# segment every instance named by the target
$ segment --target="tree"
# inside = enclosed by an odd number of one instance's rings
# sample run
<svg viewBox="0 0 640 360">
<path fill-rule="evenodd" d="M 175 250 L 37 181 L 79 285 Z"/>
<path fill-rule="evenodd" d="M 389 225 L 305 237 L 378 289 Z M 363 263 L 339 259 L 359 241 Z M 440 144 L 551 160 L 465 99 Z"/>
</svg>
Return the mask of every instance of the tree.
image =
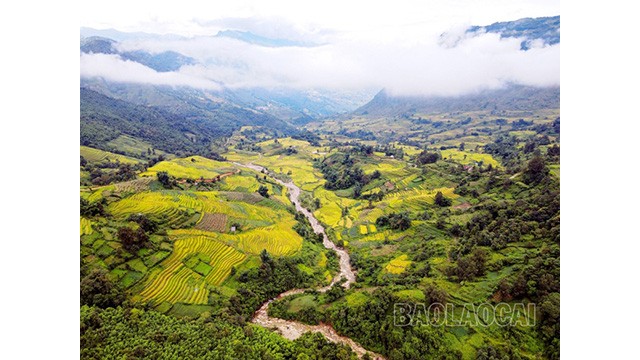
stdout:
<svg viewBox="0 0 640 360">
<path fill-rule="evenodd" d="M 411 225 L 411 221 L 407 212 L 400 213 L 394 213 L 387 215 L 383 215 L 376 219 L 376 226 L 383 227 L 387 226 L 395 230 L 400 230 L 402 231 L 408 229 Z"/>
<path fill-rule="evenodd" d="M 266 186 L 262 185 L 261 185 L 257 191 L 260 195 L 266 198 L 269 198 L 268 188 Z"/>
<path fill-rule="evenodd" d="M 523 173 L 523 179 L 526 184 L 535 184 L 539 183 L 548 175 L 549 171 L 546 166 L 545 160 L 540 156 L 536 156 L 530 160 L 526 168 Z"/>
<path fill-rule="evenodd" d="M 128 217 L 128 221 L 132 221 L 138 223 L 141 229 L 142 229 L 146 232 L 150 233 L 154 233 L 157 229 L 158 225 L 144 214 L 140 213 L 136 213 L 138 214 L 133 214 Z"/>
<path fill-rule="evenodd" d="M 146 245 L 146 243 L 149 239 L 148 236 L 141 227 L 134 231 L 131 228 L 125 227 L 118 229 L 117 236 L 121 242 L 124 249 L 130 252 L 135 252 Z"/>
<path fill-rule="evenodd" d="M 106 270 L 99 268 L 94 268 L 90 273 L 82 278 L 80 284 L 80 293 L 81 305 L 94 305 L 102 308 L 111 307 L 115 307 L 121 305 L 124 300 L 124 296 L 120 290 L 109 280 Z"/>
<path fill-rule="evenodd" d="M 87 165 L 87 161 L 81 154 L 80 159 L 80 166 L 84 167 L 85 166 Z"/>
<path fill-rule="evenodd" d="M 553 146 L 547 149 L 547 156 L 551 157 L 555 157 L 560 156 L 560 147 L 556 144 L 553 145 Z"/>
<path fill-rule="evenodd" d="M 440 206 L 441 207 L 447 207 L 451 205 L 451 199 L 445 197 L 442 193 L 443 192 L 438 191 L 436 195 L 434 200 L 436 205 Z"/>
<path fill-rule="evenodd" d="M 353 197 L 357 199 L 358 198 L 361 196 L 362 192 L 362 186 L 360 183 L 356 183 L 353 193 Z"/>
<path fill-rule="evenodd" d="M 167 172 L 162 171 L 157 173 L 157 177 L 158 181 L 162 184 L 164 188 L 169 189 L 171 188 L 171 180 Z"/>
<path fill-rule="evenodd" d="M 426 150 L 421 152 L 418 156 L 416 160 L 418 164 L 425 164 L 434 163 L 438 161 L 441 157 L 439 153 L 435 152 L 427 152 Z"/>
<path fill-rule="evenodd" d="M 106 212 L 104 206 L 106 204 L 106 200 L 103 198 L 100 200 L 92 203 L 85 199 L 81 197 L 80 200 L 80 214 L 84 216 L 105 216 Z"/>
</svg>

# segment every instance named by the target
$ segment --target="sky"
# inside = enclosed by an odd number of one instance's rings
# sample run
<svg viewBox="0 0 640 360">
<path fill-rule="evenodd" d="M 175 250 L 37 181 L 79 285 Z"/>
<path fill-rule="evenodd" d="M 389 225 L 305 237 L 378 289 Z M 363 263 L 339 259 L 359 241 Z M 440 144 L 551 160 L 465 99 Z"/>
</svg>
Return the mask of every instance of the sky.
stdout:
<svg viewBox="0 0 640 360">
<path fill-rule="evenodd" d="M 203 2 L 185 1 L 169 7 L 166 2 L 124 1 L 99 2 L 86 1 L 80 10 L 81 26 L 102 29 L 114 28 L 120 31 L 179 35 L 184 38 L 126 40 L 118 45 L 121 50 L 176 51 L 196 59 L 198 64 L 186 66 L 170 74 L 156 72 L 112 55 L 81 55 L 81 77 L 103 77 L 110 80 L 207 88 L 286 87 L 298 89 L 324 88 L 334 90 L 385 89 L 399 95 L 458 95 L 514 83 L 538 86 L 559 86 L 560 74 L 560 45 L 537 47 L 525 52 L 520 50 L 520 39 L 501 39 L 497 34 L 465 35 L 465 29 L 471 25 L 488 25 L 494 22 L 515 20 L 520 18 L 560 15 L 560 1 L 455 0 L 417 1 L 323 1 L 313 2 L 291 1 L 253 1 Z M 293 47 L 269 48 L 212 36 L 225 29 L 247 31 L 266 37 L 318 44 L 313 47 Z M 456 42 L 457 46 L 448 46 L 440 35 L 444 33 Z"/>
</svg>

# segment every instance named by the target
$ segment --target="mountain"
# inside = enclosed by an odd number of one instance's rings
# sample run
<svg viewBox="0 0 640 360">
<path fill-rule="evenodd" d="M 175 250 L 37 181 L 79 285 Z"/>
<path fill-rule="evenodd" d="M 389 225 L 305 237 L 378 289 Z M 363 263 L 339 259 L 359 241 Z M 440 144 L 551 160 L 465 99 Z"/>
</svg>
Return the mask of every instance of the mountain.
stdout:
<svg viewBox="0 0 640 360">
<path fill-rule="evenodd" d="M 165 51 L 160 53 L 154 54 L 142 50 L 128 51 L 121 52 L 117 48 L 117 41 L 107 38 L 94 36 L 94 37 L 85 38 L 81 40 L 81 51 L 88 54 L 117 54 L 123 59 L 137 62 L 155 70 L 159 72 L 166 72 L 175 71 L 186 65 L 191 65 L 196 63 L 195 59 L 189 57 L 173 51 Z"/>
<path fill-rule="evenodd" d="M 512 85 L 496 90 L 486 90 L 478 93 L 454 97 L 444 97 L 440 96 L 424 97 L 392 96 L 382 89 L 369 103 L 352 112 L 357 115 L 382 116 L 394 116 L 418 113 L 426 114 L 461 111 L 470 111 L 487 110 L 492 111 L 515 110 L 532 110 L 548 108 L 559 108 L 560 91 L 559 87 L 540 88 L 518 85 Z"/>
<path fill-rule="evenodd" d="M 497 22 L 487 26 L 473 26 L 468 29 L 466 33 L 481 33 L 485 32 L 498 34 L 503 38 L 520 38 L 524 39 L 521 43 L 521 49 L 526 51 L 530 48 L 533 41 L 538 40 L 547 45 L 553 45 L 560 42 L 560 16 L 552 17 L 527 18 L 506 22 Z"/>
<path fill-rule="evenodd" d="M 175 154 L 195 154 L 210 155 L 212 144 L 218 139 L 229 136 L 243 126 L 259 126 L 274 134 L 281 135 L 292 135 L 298 132 L 293 126 L 275 117 L 217 98 L 215 94 L 199 90 L 179 89 L 163 86 L 116 84 L 96 80 L 81 82 L 81 144 L 108 150 L 108 142 L 124 135 L 146 141 L 158 149 Z"/>
<path fill-rule="evenodd" d="M 352 113 L 358 115 L 387 116 L 394 116 L 419 113 L 423 114 L 462 111 L 488 110 L 492 111 L 515 110 L 534 110 L 548 108 L 559 108 L 560 87 L 552 87 L 542 88 L 511 84 L 501 89 L 480 91 L 476 93 L 459 96 L 446 97 L 440 96 L 423 97 L 419 96 L 394 96 L 382 89 L 371 101 Z M 547 45 L 554 45 L 560 43 L 560 16 L 552 17 L 528 18 L 505 22 L 498 22 L 485 26 L 473 26 L 466 30 L 467 34 L 471 36 L 484 33 L 497 33 L 503 38 L 515 38 L 522 39 L 521 50 L 526 51 L 530 49 L 535 42 Z M 464 38 L 454 34 L 444 33 L 441 37 L 441 46 L 455 47 Z"/>
<path fill-rule="evenodd" d="M 302 90 L 283 88 L 253 88 L 231 89 L 227 88 L 222 92 L 217 94 L 218 101 L 229 101 L 242 107 L 254 109 L 266 114 L 288 121 L 296 121 L 300 123 L 337 114 L 350 112 L 366 103 L 376 93 L 370 90 L 354 91 L 335 91 L 323 89 Z M 197 64 L 197 60 L 174 51 L 166 51 L 154 54 L 143 50 L 120 51 L 116 40 L 100 36 L 93 36 L 81 38 L 81 52 L 88 54 L 106 54 L 117 55 L 122 59 L 136 62 L 160 72 L 167 72 L 178 71 L 182 66 Z M 246 41 L 263 46 L 289 46 L 295 43 L 286 40 L 272 39 L 256 36 L 250 33 L 231 31 L 218 33 L 218 37 L 239 37 L 242 41 Z M 122 92 L 118 95 L 111 92 L 111 96 L 123 96 L 128 92 L 128 100 L 137 102 L 131 98 L 132 94 L 149 88 L 139 84 L 108 84 L 112 91 L 117 88 Z M 143 96 L 133 96 L 144 102 L 151 101 L 159 95 L 150 96 L 150 100 Z M 83 79 L 87 82 L 96 85 L 99 81 Z M 199 92 L 196 90 L 182 89 L 181 92 Z M 174 101 L 166 98 L 161 103 Z M 106 91 L 104 87 L 97 92 Z M 296 42 L 297 46 L 306 46 Z"/>
<path fill-rule="evenodd" d="M 81 44 L 80 48 L 81 52 L 89 54 L 91 53 L 100 54 L 116 54 L 118 53 L 114 46 L 117 42 L 109 38 L 102 37 L 98 36 L 93 37 L 81 39 Z"/>
<path fill-rule="evenodd" d="M 225 90 L 226 95 L 235 101 L 285 120 L 294 121 L 298 124 L 303 124 L 312 120 L 349 112 L 367 103 L 375 93 L 369 90 L 341 92 L 321 89 L 311 90 L 301 90 L 282 88 L 267 89 L 263 88 L 249 88 L 243 89 Z"/>
</svg>

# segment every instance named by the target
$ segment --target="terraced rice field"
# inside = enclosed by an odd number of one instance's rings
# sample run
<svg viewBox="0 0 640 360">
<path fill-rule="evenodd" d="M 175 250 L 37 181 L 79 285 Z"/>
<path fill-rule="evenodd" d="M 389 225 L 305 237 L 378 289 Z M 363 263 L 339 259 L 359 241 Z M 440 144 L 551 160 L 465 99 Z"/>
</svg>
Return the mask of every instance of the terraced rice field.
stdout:
<svg viewBox="0 0 640 360">
<path fill-rule="evenodd" d="M 80 220 L 80 235 L 89 235 L 93 233 L 92 223 L 91 220 L 81 217 Z"/>
<path fill-rule="evenodd" d="M 114 162 L 118 161 L 122 163 L 134 164 L 142 162 L 140 160 L 122 155 L 109 152 L 98 149 L 85 146 L 80 146 L 80 155 L 84 157 L 88 162 Z"/>
<path fill-rule="evenodd" d="M 119 193 L 140 192 L 147 190 L 149 186 L 154 180 L 153 178 L 147 178 L 141 178 L 115 184 L 114 191 Z"/>
<path fill-rule="evenodd" d="M 106 185 L 108 186 L 103 186 L 99 188 L 92 192 L 85 192 L 81 193 L 81 197 L 82 196 L 90 202 L 93 202 L 97 201 L 110 194 L 115 190 L 115 185 Z"/>
<path fill-rule="evenodd" d="M 319 155 L 312 155 L 312 153 L 300 153 L 293 156 L 279 155 L 273 155 L 259 156 L 255 154 L 237 151 L 224 154 L 231 161 L 236 161 L 246 163 L 251 162 L 257 165 L 261 165 L 278 174 L 282 174 L 291 178 L 302 190 L 311 191 L 319 185 L 321 185 L 324 181 L 321 174 L 318 170 L 313 168 L 313 164 L 311 160 L 315 157 L 319 157 Z M 269 140 L 258 144 L 264 148 L 268 148 L 273 145 L 273 140 Z M 280 139 L 282 145 L 285 139 Z"/>
<path fill-rule="evenodd" d="M 290 255 L 301 249 L 303 238 L 291 228 L 296 224 L 295 219 L 291 216 L 266 227 L 260 227 L 236 233 L 219 233 L 197 229 L 179 229 L 167 231 L 170 237 L 179 239 L 187 237 L 200 236 L 204 236 L 209 237 L 249 254 L 259 255 L 264 248 L 271 254 L 278 256 L 283 256 Z"/>
<path fill-rule="evenodd" d="M 387 203 L 389 208 L 395 211 L 407 210 L 415 212 L 421 211 L 428 205 L 433 204 L 436 195 L 439 190 L 443 195 L 448 198 L 454 199 L 459 197 L 457 194 L 453 193 L 454 188 L 439 188 L 434 190 L 413 189 L 397 192 L 390 194 L 385 198 L 385 202 Z"/>
<path fill-rule="evenodd" d="M 221 191 L 232 192 L 244 194 L 249 194 L 258 196 L 256 202 L 264 199 L 263 198 L 255 193 L 260 186 L 266 186 L 271 199 L 275 199 L 286 205 L 291 205 L 287 195 L 287 189 L 271 183 L 269 182 L 259 182 L 255 177 L 256 173 L 260 177 L 259 173 L 247 170 L 243 170 L 242 175 L 237 175 L 226 177 L 218 184 Z"/>
<path fill-rule="evenodd" d="M 363 237 L 356 239 L 361 242 L 376 241 L 383 241 L 390 237 L 389 231 L 382 231 L 384 232 L 379 232 L 371 234 L 369 234 Z"/>
<path fill-rule="evenodd" d="M 243 192 L 256 192 L 260 185 L 261 185 L 255 177 L 256 176 L 250 176 L 251 174 L 247 172 L 248 176 L 240 175 L 242 176 L 233 176 L 225 177 L 219 184 L 220 190 L 224 191 Z"/>
<path fill-rule="evenodd" d="M 230 273 L 232 267 L 239 264 L 246 258 L 244 254 L 216 240 L 206 236 L 182 237 L 174 242 L 174 252 L 161 263 L 161 271 L 154 276 L 150 278 L 140 294 L 143 301 L 153 300 L 158 304 L 164 301 L 172 303 L 181 302 L 193 304 L 207 304 L 209 291 L 207 285 L 220 285 Z M 189 268 L 184 262 L 194 255 L 204 254 L 211 260 L 207 263 L 211 268 L 205 276 Z"/>
<path fill-rule="evenodd" d="M 407 164 L 401 161 L 385 158 L 377 160 L 375 164 L 370 163 L 362 165 L 362 168 L 365 173 L 370 173 L 376 170 L 380 171 L 384 177 L 389 178 L 393 183 L 401 178 L 411 175 L 412 173 L 411 169 L 407 168 Z"/>
<path fill-rule="evenodd" d="M 232 164 L 227 162 L 222 162 L 209 159 L 199 156 L 192 156 L 185 158 L 179 158 L 160 162 L 150 168 L 146 172 L 139 174 L 142 176 L 155 177 L 158 172 L 164 171 L 177 178 L 194 179 L 205 178 L 209 179 L 233 170 L 234 169 Z"/>
<path fill-rule="evenodd" d="M 196 226 L 196 229 L 206 230 L 207 231 L 213 231 L 224 232 L 226 229 L 227 219 L 227 215 L 218 213 L 205 213 L 200 221 Z"/>
<path fill-rule="evenodd" d="M 359 201 L 352 199 L 339 197 L 333 192 L 325 189 L 321 186 L 314 190 L 314 197 L 320 199 L 322 206 L 313 213 L 321 222 L 331 227 L 344 226 L 339 224 L 344 221 L 342 215 L 342 209 L 345 207 L 353 207 L 360 203 Z M 350 225 L 345 227 L 352 227 Z"/>
<path fill-rule="evenodd" d="M 225 234 L 220 238 L 230 242 L 234 242 L 239 249 L 245 252 L 257 255 L 265 249 L 271 254 L 278 256 L 290 255 L 301 249 L 302 245 L 302 239 L 299 234 L 292 229 L 296 222 L 294 219 L 281 221 L 274 225 L 267 227 L 263 227 L 254 229 L 234 235 L 230 234 Z"/>
<path fill-rule="evenodd" d="M 482 162 L 486 166 L 491 164 L 494 168 L 500 166 L 499 162 L 496 160 L 489 154 L 478 153 L 465 151 L 460 151 L 456 149 L 449 149 L 441 151 L 442 159 L 451 159 L 462 164 L 470 164 L 476 162 Z"/>
<path fill-rule="evenodd" d="M 227 215 L 229 218 L 240 219 L 250 219 L 253 221 L 260 221 L 271 224 L 284 217 L 288 217 L 291 215 L 283 209 L 279 209 L 269 206 L 263 206 L 258 203 L 254 204 L 243 202 L 229 201 L 220 197 L 215 192 L 199 192 L 196 193 L 203 203 L 202 210 L 209 213 L 218 213 Z M 264 199 L 259 200 L 263 201 Z"/>
<path fill-rule="evenodd" d="M 385 268 L 386 271 L 393 274 L 399 274 L 405 271 L 407 266 L 411 264 L 411 260 L 407 260 L 408 256 L 408 255 L 404 254 L 390 261 L 388 264 Z"/>
<path fill-rule="evenodd" d="M 130 214 L 142 213 L 146 214 L 152 219 L 161 223 L 166 223 L 170 226 L 180 226 L 203 210 L 204 202 L 192 193 L 172 191 L 163 191 L 161 192 L 142 192 L 113 203 L 109 205 L 109 211 L 118 219 L 126 219 Z"/>
</svg>

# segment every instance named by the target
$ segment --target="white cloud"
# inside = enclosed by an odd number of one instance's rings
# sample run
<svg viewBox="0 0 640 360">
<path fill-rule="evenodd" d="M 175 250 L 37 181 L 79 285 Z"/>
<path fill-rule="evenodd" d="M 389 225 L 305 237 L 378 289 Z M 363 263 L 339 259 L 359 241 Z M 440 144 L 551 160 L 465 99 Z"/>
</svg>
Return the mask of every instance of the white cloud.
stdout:
<svg viewBox="0 0 640 360">
<path fill-rule="evenodd" d="M 80 57 L 81 73 L 81 77 L 90 78 L 94 78 L 98 77 L 109 81 L 129 83 L 141 83 L 157 85 L 182 86 L 214 90 L 220 90 L 221 86 L 213 81 L 181 72 L 158 72 L 150 68 L 136 62 L 121 59 L 118 55 L 104 54 L 88 54 L 82 53 Z"/>
<path fill-rule="evenodd" d="M 452 37 L 443 39 L 436 35 L 426 36 L 418 40 L 399 42 L 384 42 L 336 38 L 332 44 L 310 48 L 296 47 L 268 48 L 249 44 L 233 39 L 210 37 L 197 37 L 189 39 L 170 41 L 149 40 L 122 42 L 120 50 L 144 49 L 155 53 L 170 50 L 177 51 L 198 60 L 199 65 L 185 66 L 180 70 L 180 75 L 204 81 L 219 82 L 230 88 L 249 87 L 287 87 L 300 89 L 317 88 L 358 90 L 386 88 L 393 93 L 407 95 L 457 95 L 488 88 L 496 88 L 508 83 L 542 86 L 559 85 L 560 45 L 546 46 L 538 44 L 528 51 L 519 50 L 522 39 L 510 38 L 501 39 L 498 34 L 488 33 L 469 35 L 464 32 L 465 28 L 459 28 Z"/>
<path fill-rule="evenodd" d="M 186 39 L 169 41 L 157 40 L 125 41 L 118 46 L 122 50 L 142 49 L 155 53 L 172 50 L 197 59 L 198 65 L 185 66 L 175 73 L 149 73 L 150 69 L 138 68 L 145 76 L 133 73 L 133 64 L 125 64 L 131 76 L 120 76 L 110 70 L 109 77 L 132 81 L 159 83 L 175 82 L 203 87 L 218 83 L 230 88 L 247 87 L 271 87 L 347 89 L 387 89 L 397 94 L 455 95 L 515 83 L 540 86 L 559 85 L 560 45 L 547 46 L 538 41 L 529 42 L 529 51 L 520 51 L 521 39 L 501 39 L 497 34 L 466 34 L 467 25 L 487 25 L 497 21 L 507 21 L 525 17 L 551 16 L 559 14 L 559 0 L 490 0 L 481 2 L 474 0 L 410 0 L 398 3 L 333 0 L 325 2 L 275 1 L 238 1 L 232 2 L 201 2 L 178 7 L 127 2 L 127 14 L 122 14 L 117 6 L 100 11 L 86 11 L 84 26 L 107 24 L 126 31 L 169 32 L 186 35 Z M 220 29 L 247 30 L 261 36 L 325 44 L 311 48 L 294 47 L 268 48 L 247 44 L 237 40 L 213 37 Z M 83 74 L 104 72 L 94 58 Z M 105 66 L 125 66 L 122 62 Z"/>
</svg>

